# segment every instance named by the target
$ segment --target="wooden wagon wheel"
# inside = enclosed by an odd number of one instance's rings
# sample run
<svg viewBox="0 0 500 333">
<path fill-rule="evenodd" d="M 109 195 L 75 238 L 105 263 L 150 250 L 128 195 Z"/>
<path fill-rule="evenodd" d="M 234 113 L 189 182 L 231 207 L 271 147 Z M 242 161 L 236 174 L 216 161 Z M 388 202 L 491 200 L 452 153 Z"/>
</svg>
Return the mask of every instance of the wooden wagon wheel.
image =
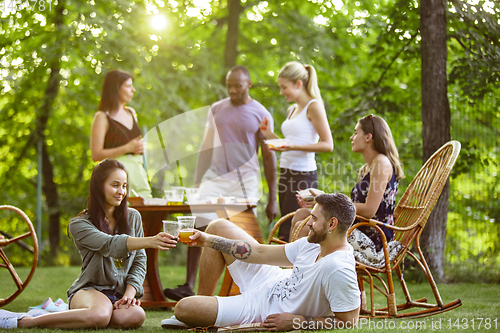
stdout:
<svg viewBox="0 0 500 333">
<path fill-rule="evenodd" d="M 12 295 L 6 297 L 0 294 L 0 308 L 14 300 L 26 287 L 30 281 L 35 271 L 38 260 L 38 243 L 35 230 L 30 220 L 26 214 L 17 207 L 6 205 L 0 205 L 0 210 L 9 210 L 15 212 L 23 218 L 30 231 L 17 236 L 6 235 L 8 236 L 0 240 L 0 268 L 6 268 L 12 277 L 17 288 Z M 32 251 L 33 258 L 31 270 L 27 278 L 23 280 L 19 276 L 2 248 L 5 247 L 15 242 L 23 247 L 29 247 L 31 253 Z M 29 245 L 24 244 L 21 240 L 30 237 L 32 238 L 33 245 L 32 249 Z"/>
</svg>

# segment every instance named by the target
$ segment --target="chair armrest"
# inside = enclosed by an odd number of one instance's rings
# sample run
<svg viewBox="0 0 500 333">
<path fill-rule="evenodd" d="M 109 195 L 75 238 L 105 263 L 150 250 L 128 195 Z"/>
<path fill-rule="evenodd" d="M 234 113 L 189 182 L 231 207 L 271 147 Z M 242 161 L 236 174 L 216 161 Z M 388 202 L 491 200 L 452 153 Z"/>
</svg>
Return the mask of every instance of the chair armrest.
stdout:
<svg viewBox="0 0 500 333">
<path fill-rule="evenodd" d="M 385 235 L 385 234 L 380 227 L 380 226 L 384 224 L 379 221 L 373 219 L 369 219 L 362 217 L 362 219 L 366 221 L 364 222 L 359 222 L 354 224 L 349 228 L 347 233 L 347 237 L 349 237 L 352 232 L 356 229 L 363 226 L 369 226 L 374 228 L 380 234 L 382 238 L 382 242 L 387 244 L 387 239 Z"/>
<path fill-rule="evenodd" d="M 356 215 L 356 219 L 366 222 L 370 226 L 376 226 L 376 225 L 385 227 L 385 228 L 397 231 L 408 231 L 413 229 L 418 225 L 421 223 L 417 220 L 416 222 L 411 225 L 407 227 L 399 227 L 387 224 L 380 221 L 374 219 L 370 219 L 359 215 Z"/>
<path fill-rule="evenodd" d="M 302 230 L 307 224 L 309 221 L 311 217 L 312 216 L 308 216 L 302 221 L 300 223 L 297 227 L 293 235 L 292 234 L 291 242 L 293 242 L 297 240 L 299 235 Z"/>
<path fill-rule="evenodd" d="M 355 229 L 362 226 L 370 226 L 374 228 L 380 235 L 382 239 L 382 247 L 384 255 L 385 261 L 385 268 L 388 272 L 389 271 L 391 270 L 390 263 L 390 259 L 389 255 L 387 238 L 385 234 L 381 228 L 380 228 L 379 224 L 384 224 L 379 221 L 362 217 L 363 220 L 367 220 L 369 222 L 360 222 L 355 224 L 349 228 L 347 235 L 348 238 L 354 230 Z M 366 265 L 367 267 L 371 267 L 372 266 Z"/>
<path fill-rule="evenodd" d="M 271 242 L 273 242 L 281 244 L 286 244 L 287 242 L 280 241 L 276 242 L 277 239 L 274 236 L 276 232 L 283 222 L 292 217 L 295 215 L 296 211 L 289 213 L 284 216 L 281 217 L 276 223 L 272 229 L 269 235 L 269 238 L 267 244 L 271 244 Z"/>
</svg>

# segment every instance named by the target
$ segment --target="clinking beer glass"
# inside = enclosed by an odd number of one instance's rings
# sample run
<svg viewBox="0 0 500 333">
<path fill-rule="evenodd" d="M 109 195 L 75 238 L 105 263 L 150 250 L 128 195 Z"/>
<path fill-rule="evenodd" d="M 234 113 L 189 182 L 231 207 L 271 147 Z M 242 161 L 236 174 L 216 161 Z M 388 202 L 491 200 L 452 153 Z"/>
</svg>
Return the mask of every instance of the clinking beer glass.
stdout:
<svg viewBox="0 0 500 333">
<path fill-rule="evenodd" d="M 179 236 L 179 232 L 182 227 L 178 221 L 171 221 L 163 220 L 163 231 L 173 236 L 174 237 L 176 237 L 176 241 L 177 240 Z"/>
<path fill-rule="evenodd" d="M 184 244 L 188 244 L 192 242 L 192 241 L 189 237 L 194 234 L 194 228 L 196 216 L 179 216 L 177 218 L 180 225 L 179 238 L 180 241 Z"/>
</svg>

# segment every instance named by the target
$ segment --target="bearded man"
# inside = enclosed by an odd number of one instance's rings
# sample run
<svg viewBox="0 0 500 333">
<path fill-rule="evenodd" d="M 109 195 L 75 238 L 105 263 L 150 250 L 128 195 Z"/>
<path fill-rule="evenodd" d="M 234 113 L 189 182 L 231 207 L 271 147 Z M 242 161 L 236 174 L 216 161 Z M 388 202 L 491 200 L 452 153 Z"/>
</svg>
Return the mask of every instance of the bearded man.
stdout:
<svg viewBox="0 0 500 333">
<path fill-rule="evenodd" d="M 355 218 L 356 209 L 349 197 L 340 193 L 318 195 L 316 199 L 316 204 L 311 213 L 311 218 L 307 224 L 309 231 L 307 236 L 287 245 L 266 245 L 260 244 L 243 230 L 228 221 L 220 219 L 211 222 L 205 232 L 197 231 L 191 237 L 193 246 L 204 247 L 201 262 L 198 295 L 182 299 L 175 307 L 175 317 L 161 321 L 164 328 L 182 328 L 204 326 L 228 326 L 261 322 L 264 328 L 273 331 L 308 329 L 354 328 L 359 317 L 360 294 L 357 282 L 353 249 L 347 242 L 347 232 Z M 213 296 L 219 278 L 227 265 L 234 281 L 239 287 L 241 295 L 225 297 Z M 284 269 L 280 267 L 288 267 L 292 269 Z"/>
</svg>

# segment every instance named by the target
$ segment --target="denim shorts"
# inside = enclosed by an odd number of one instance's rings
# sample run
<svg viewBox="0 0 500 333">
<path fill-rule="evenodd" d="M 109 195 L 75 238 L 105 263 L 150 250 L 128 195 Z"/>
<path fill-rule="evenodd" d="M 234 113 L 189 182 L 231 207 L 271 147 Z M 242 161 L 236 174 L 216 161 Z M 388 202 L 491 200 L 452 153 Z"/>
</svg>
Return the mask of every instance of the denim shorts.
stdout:
<svg viewBox="0 0 500 333">
<path fill-rule="evenodd" d="M 103 293 L 103 294 L 108 297 L 112 304 L 119 300 L 124 296 L 114 290 L 110 290 L 106 289 L 99 292 Z M 70 295 L 68 298 L 68 303 L 70 310 L 71 308 L 71 301 L 73 297 L 79 290 Z M 80 289 L 81 290 L 88 290 L 93 289 L 95 288 L 89 287 L 85 287 Z"/>
</svg>

